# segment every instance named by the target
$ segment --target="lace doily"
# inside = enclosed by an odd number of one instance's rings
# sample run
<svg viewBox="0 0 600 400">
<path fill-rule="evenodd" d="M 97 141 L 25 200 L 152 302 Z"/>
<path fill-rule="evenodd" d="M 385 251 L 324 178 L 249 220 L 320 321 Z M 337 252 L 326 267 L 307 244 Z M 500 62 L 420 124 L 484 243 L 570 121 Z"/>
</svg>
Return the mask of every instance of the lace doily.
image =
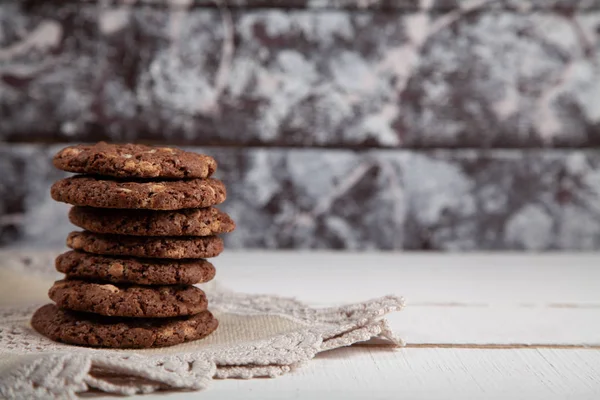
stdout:
<svg viewBox="0 0 600 400">
<path fill-rule="evenodd" d="M 238 378 L 275 377 L 290 371 L 312 358 L 319 352 L 353 344 L 375 338 L 383 338 L 396 347 L 403 343 L 395 337 L 382 317 L 388 313 L 402 309 L 403 298 L 390 296 L 351 305 L 321 309 L 313 308 L 293 299 L 274 296 L 235 293 L 213 284 L 201 286 L 208 294 L 210 308 L 220 321 L 219 329 L 206 339 L 160 349 L 134 350 L 113 350 L 78 347 L 53 342 L 34 331 L 29 324 L 32 313 L 42 304 L 39 299 L 25 306 L 0 309 L 0 394 L 7 398 L 29 399 L 54 397 L 75 398 L 77 393 L 95 389 L 107 392 L 126 395 L 151 392 L 160 389 L 203 389 L 215 378 Z M 20 278 L 31 279 L 32 270 L 41 271 L 31 259 L 25 264 L 21 253 L 0 254 L 9 267 L 0 269 L 0 275 L 12 275 L 7 277 L 0 276 L 0 282 L 13 282 Z M 47 269 L 47 256 L 33 257 Z"/>
</svg>

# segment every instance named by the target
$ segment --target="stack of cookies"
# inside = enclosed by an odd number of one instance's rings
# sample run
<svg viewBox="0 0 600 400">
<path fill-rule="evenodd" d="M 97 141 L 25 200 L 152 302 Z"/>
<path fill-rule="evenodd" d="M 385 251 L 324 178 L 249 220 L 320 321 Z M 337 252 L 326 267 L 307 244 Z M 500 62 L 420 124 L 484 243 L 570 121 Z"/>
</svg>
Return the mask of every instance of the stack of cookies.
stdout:
<svg viewBox="0 0 600 400">
<path fill-rule="evenodd" d="M 69 214 L 70 221 L 85 231 L 70 233 L 66 244 L 73 250 L 58 256 L 55 267 L 67 277 L 54 283 L 48 294 L 56 304 L 49 304 L 38 309 L 32 319 L 32 325 L 39 332 L 57 341 L 81 345 L 118 348 L 141 348 L 167 346 L 202 338 L 216 329 L 218 322 L 207 309 L 207 299 L 204 291 L 192 285 L 212 280 L 216 268 L 204 258 L 216 257 L 223 249 L 223 240 L 216 235 L 231 232 L 236 226 L 227 214 L 213 207 L 226 199 L 224 183 L 209 177 L 216 171 L 216 161 L 211 157 L 171 148 L 99 143 L 91 146 L 73 146 L 62 150 L 54 158 L 54 166 L 65 171 L 83 174 L 61 180 L 52 185 L 51 195 L 56 200 L 74 205 Z"/>
</svg>

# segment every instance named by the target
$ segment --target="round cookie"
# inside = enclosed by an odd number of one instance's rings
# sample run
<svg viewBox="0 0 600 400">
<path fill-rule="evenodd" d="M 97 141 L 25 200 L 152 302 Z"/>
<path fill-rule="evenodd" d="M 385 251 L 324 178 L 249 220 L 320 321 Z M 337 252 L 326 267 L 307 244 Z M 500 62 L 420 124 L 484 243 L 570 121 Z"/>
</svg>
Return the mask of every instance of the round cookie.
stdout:
<svg viewBox="0 0 600 400">
<path fill-rule="evenodd" d="M 51 195 L 54 200 L 78 206 L 87 206 L 103 208 L 139 209 L 162 210 L 175 210 L 189 208 L 202 208 L 222 203 L 226 197 L 225 187 L 221 181 L 214 179 L 195 179 L 176 181 L 126 182 L 114 180 L 103 180 L 88 176 L 75 176 L 57 181 L 51 188 Z"/>
<path fill-rule="evenodd" d="M 114 348 L 145 348 L 171 346 L 185 342 L 200 339 L 212 333 L 218 327 L 218 322 L 208 310 L 190 317 L 154 319 L 139 319 L 112 317 L 63 310 L 52 304 L 48 304 L 35 311 L 31 321 L 32 327 L 41 334 L 55 341 L 77 345 Z"/>
<path fill-rule="evenodd" d="M 223 251 L 223 240 L 217 236 L 195 237 L 143 237 L 99 234 L 88 232 L 71 232 L 67 239 L 67 246 L 73 249 L 95 254 L 125 256 L 148 258 L 166 258 L 171 259 L 204 258 L 215 257 Z"/>
<path fill-rule="evenodd" d="M 142 286 L 116 285 L 105 283 L 95 283 L 71 279 L 56 281 L 49 291 L 49 296 L 59 307 L 71 310 L 89 312 L 109 316 L 134 317 L 152 317 L 156 318 L 194 315 L 207 309 L 207 298 L 203 291 L 193 286 Z"/>
<path fill-rule="evenodd" d="M 66 274 L 67 278 L 78 279 L 98 280 L 115 283 L 127 283 L 143 285 L 188 285 L 207 282 L 213 279 L 215 275 L 215 268 L 211 263 L 203 259 L 183 260 L 178 261 L 153 259 L 143 259 L 123 257 L 112 257 L 96 255 L 77 251 L 69 251 L 57 257 L 55 263 L 56 270 Z"/>
<path fill-rule="evenodd" d="M 140 236 L 208 236 L 217 234 L 228 233 L 234 230 L 235 224 L 227 214 L 213 207 L 201 209 L 189 209 L 169 211 L 128 210 L 114 209 L 103 209 L 77 206 L 70 209 L 69 218 L 73 224 L 91 232 Z"/>
<path fill-rule="evenodd" d="M 217 168 L 217 163 L 212 157 L 167 147 L 155 147 L 133 144 L 110 144 L 102 142 L 92 145 L 79 145 L 67 147 L 56 154 L 53 160 L 55 167 L 62 170 L 77 173 L 110 176 L 122 178 L 168 178 L 172 179 L 195 178 L 206 178 L 211 176 Z"/>
</svg>

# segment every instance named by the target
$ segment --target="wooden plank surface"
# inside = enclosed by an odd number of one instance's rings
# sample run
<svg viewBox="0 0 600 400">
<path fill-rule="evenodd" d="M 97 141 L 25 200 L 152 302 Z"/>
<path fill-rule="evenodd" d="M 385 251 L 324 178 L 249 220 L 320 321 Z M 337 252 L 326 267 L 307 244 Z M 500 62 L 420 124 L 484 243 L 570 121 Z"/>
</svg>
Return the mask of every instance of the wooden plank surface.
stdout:
<svg viewBox="0 0 600 400">
<path fill-rule="evenodd" d="M 600 346 L 600 279 L 599 256 L 590 254 L 576 255 L 562 254 L 534 255 L 415 255 L 347 253 L 241 253 L 229 252 L 216 260 L 217 279 L 234 290 L 256 293 L 272 293 L 292 296 L 315 305 L 327 305 L 371 298 L 386 294 L 405 295 L 408 307 L 403 312 L 388 317 L 392 326 L 409 344 L 547 344 Z"/>
<path fill-rule="evenodd" d="M 293 373 L 274 380 L 216 381 L 209 391 L 194 394 L 186 393 L 147 396 L 151 399 L 311 399 L 318 398 L 341 399 L 595 399 L 600 398 L 600 350 L 587 348 L 566 348 L 600 344 L 600 272 L 598 255 L 428 255 L 354 254 L 230 253 L 217 259 L 218 280 L 237 290 L 283 294 L 321 305 L 345 302 L 392 293 L 406 295 L 408 307 L 402 312 L 390 317 L 391 326 L 408 342 L 408 348 L 397 350 L 368 346 L 340 349 L 323 354 Z M 534 348 L 517 348 L 529 344 L 539 344 Z"/>
<path fill-rule="evenodd" d="M 321 355 L 302 368 L 276 379 L 215 381 L 208 391 L 193 393 L 176 393 L 147 395 L 142 398 L 151 400 L 216 399 L 400 399 L 571 399 L 597 399 L 600 395 L 600 384 L 598 380 L 600 369 L 600 352 L 589 350 L 536 349 L 526 350 L 420 349 L 406 349 L 391 351 L 379 348 L 348 348 L 329 352 Z"/>
<path fill-rule="evenodd" d="M 292 296 L 314 305 L 328 305 L 358 301 L 391 293 L 406 296 L 408 306 L 405 310 L 389 317 L 392 328 L 407 341 L 407 348 L 395 349 L 369 344 L 327 352 L 288 375 L 275 379 L 215 381 L 208 391 L 145 395 L 142 399 L 312 399 L 316 398 L 351 399 L 367 398 L 382 399 L 593 399 L 600 398 L 600 254 L 499 255 L 495 254 L 456 255 L 371 253 L 230 252 L 214 259 L 219 283 L 238 291 Z M 36 287 L 44 286 L 36 280 Z"/>
</svg>

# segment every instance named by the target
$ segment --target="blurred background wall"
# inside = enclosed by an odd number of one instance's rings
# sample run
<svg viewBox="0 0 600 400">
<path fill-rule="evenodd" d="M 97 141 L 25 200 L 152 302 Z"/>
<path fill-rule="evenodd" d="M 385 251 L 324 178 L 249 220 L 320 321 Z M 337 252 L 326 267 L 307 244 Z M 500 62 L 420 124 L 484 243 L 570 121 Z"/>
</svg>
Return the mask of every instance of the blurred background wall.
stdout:
<svg viewBox="0 0 600 400">
<path fill-rule="evenodd" d="M 229 199 L 222 207 L 238 221 L 238 230 L 227 238 L 230 248 L 307 248 L 459 251 L 482 250 L 600 250 L 600 53 L 600 0 L 178 0 L 46 1 L 4 0 L 0 7 L 0 245 L 62 245 L 65 234 L 72 229 L 66 218 L 67 206 L 51 201 L 48 186 L 63 175 L 51 167 L 51 155 L 67 143 L 105 141 L 175 144 L 215 156 L 219 163 L 218 175 L 229 187 Z"/>
</svg>

